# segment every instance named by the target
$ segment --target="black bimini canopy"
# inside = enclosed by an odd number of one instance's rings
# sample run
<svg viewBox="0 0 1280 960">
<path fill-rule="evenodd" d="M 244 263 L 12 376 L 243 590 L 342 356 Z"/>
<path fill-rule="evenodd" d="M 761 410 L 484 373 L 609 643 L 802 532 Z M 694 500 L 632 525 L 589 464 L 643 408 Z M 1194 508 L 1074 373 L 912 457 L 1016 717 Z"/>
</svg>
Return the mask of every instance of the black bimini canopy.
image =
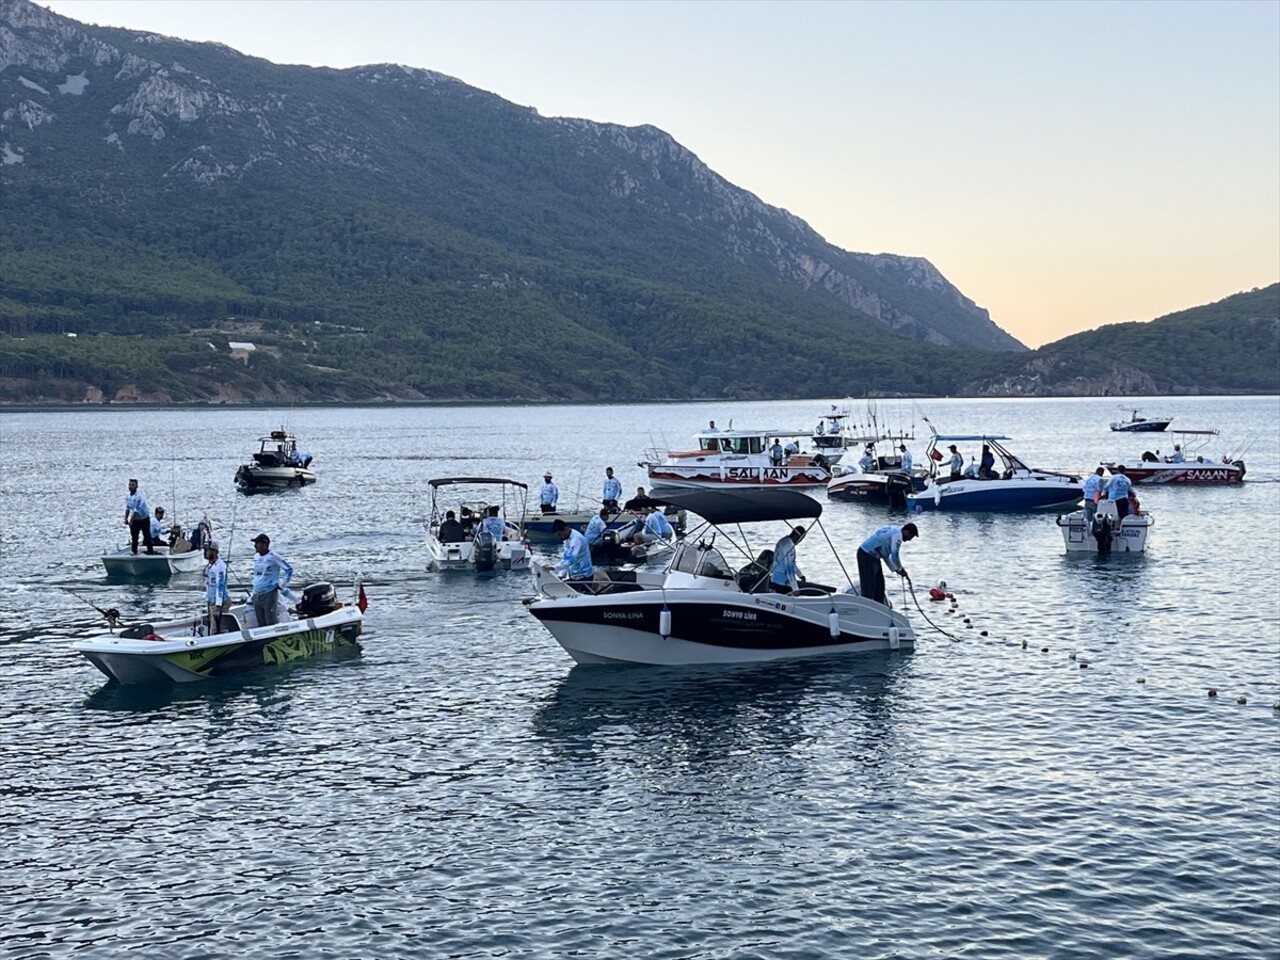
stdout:
<svg viewBox="0 0 1280 960">
<path fill-rule="evenodd" d="M 430 487 L 435 488 L 452 485 L 466 484 L 477 485 L 510 485 L 527 490 L 527 484 L 517 481 L 501 478 L 461 477 L 449 477 L 445 478 L 436 478 L 428 481 Z"/>
<path fill-rule="evenodd" d="M 724 490 L 683 490 L 663 493 L 649 498 L 656 503 L 670 504 L 696 514 L 715 525 L 778 520 L 816 519 L 822 514 L 822 504 L 800 491 L 783 489 Z"/>
</svg>

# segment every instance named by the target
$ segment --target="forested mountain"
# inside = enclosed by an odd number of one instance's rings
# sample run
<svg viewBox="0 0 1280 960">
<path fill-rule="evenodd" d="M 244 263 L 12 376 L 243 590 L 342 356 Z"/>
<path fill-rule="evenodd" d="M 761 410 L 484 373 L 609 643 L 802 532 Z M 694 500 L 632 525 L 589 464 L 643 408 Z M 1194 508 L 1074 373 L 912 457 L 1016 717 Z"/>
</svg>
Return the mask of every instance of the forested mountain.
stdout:
<svg viewBox="0 0 1280 960">
<path fill-rule="evenodd" d="M 1112 390 L 1118 377 L 1088 351 L 1028 353 L 924 259 L 838 250 L 797 218 L 730 184 L 661 130 L 547 117 L 435 72 L 385 65 L 342 70 L 276 65 L 223 47 L 76 23 L 23 0 L 0 0 L 0 400 L 614 399 L 908 394 Z M 1162 350 L 1122 358 L 1143 374 L 1132 381 L 1203 389 L 1206 382 L 1162 373 Z M 1236 371 L 1212 381 L 1222 389 L 1277 389 L 1277 377 Z"/>
<path fill-rule="evenodd" d="M 1067 396 L 1256 393 L 1280 393 L 1280 283 L 1175 313 L 1147 322 L 1120 323 L 1073 335 L 1019 357 L 990 357 L 992 374 L 964 385 L 965 394 L 1009 396 Z"/>
<path fill-rule="evenodd" d="M 0 330 L 14 337 L 76 332 L 65 359 L 110 395 L 130 383 L 146 394 L 279 390 L 317 396 L 669 396 L 783 393 L 810 378 L 862 389 L 928 390 L 935 375 L 917 376 L 922 357 L 933 371 L 956 365 L 947 345 L 994 350 L 1023 349 L 923 259 L 840 251 L 797 218 L 726 182 L 661 130 L 544 117 L 438 73 L 392 66 L 337 70 L 275 65 L 222 47 L 75 23 L 23 0 L 0 0 L 0 182 L 6 207 L 0 243 Z M 244 339 L 259 347 L 247 370 L 232 365 L 225 344 Z M 178 386 L 193 371 L 203 371 L 202 385 Z M 171 384 L 149 375 L 168 369 L 178 376 Z"/>
</svg>

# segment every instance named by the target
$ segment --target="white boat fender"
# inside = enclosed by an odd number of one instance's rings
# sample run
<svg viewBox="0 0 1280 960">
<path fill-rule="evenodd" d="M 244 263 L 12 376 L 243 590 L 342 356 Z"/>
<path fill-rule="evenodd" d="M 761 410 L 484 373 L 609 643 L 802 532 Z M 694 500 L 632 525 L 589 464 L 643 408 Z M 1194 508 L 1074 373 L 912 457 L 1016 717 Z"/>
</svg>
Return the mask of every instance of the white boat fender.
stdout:
<svg viewBox="0 0 1280 960">
<path fill-rule="evenodd" d="M 832 638 L 840 638 L 841 632 L 839 614 L 833 605 L 828 616 L 830 634 Z"/>
<path fill-rule="evenodd" d="M 900 648 L 900 643 L 899 628 L 896 626 L 891 626 L 888 632 L 889 648 L 892 650 L 896 650 Z"/>
<path fill-rule="evenodd" d="M 668 606 L 664 603 L 659 615 L 659 634 L 664 639 L 668 638 L 671 633 L 671 612 Z"/>
</svg>

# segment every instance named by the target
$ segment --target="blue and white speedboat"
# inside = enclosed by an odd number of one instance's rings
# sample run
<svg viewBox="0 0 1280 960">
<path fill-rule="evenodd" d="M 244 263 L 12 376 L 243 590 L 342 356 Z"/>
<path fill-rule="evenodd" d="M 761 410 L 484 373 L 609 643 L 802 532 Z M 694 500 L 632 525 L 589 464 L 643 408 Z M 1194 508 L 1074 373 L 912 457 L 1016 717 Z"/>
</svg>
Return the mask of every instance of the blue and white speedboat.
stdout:
<svg viewBox="0 0 1280 960">
<path fill-rule="evenodd" d="M 930 477 L 923 490 L 907 497 L 908 510 L 1023 511 L 1073 509 L 1084 494 L 1081 477 L 1031 468 L 1004 447 L 1001 442 L 1011 438 L 999 435 L 935 435 L 930 439 L 925 460 L 930 464 Z M 936 446 L 942 444 L 979 443 L 991 454 L 989 468 L 970 467 L 960 479 L 952 479 L 940 464 L 945 462 Z"/>
</svg>

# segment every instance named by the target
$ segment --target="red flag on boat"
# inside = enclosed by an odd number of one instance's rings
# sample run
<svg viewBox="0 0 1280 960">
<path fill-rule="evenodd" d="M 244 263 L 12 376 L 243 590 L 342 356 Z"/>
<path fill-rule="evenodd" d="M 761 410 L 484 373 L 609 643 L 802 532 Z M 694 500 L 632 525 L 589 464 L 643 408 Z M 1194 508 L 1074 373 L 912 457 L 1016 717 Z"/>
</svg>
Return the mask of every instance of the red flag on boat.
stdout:
<svg viewBox="0 0 1280 960">
<path fill-rule="evenodd" d="M 357 606 L 362 614 L 368 609 L 368 600 L 362 583 L 360 583 L 358 593 Z"/>
</svg>

